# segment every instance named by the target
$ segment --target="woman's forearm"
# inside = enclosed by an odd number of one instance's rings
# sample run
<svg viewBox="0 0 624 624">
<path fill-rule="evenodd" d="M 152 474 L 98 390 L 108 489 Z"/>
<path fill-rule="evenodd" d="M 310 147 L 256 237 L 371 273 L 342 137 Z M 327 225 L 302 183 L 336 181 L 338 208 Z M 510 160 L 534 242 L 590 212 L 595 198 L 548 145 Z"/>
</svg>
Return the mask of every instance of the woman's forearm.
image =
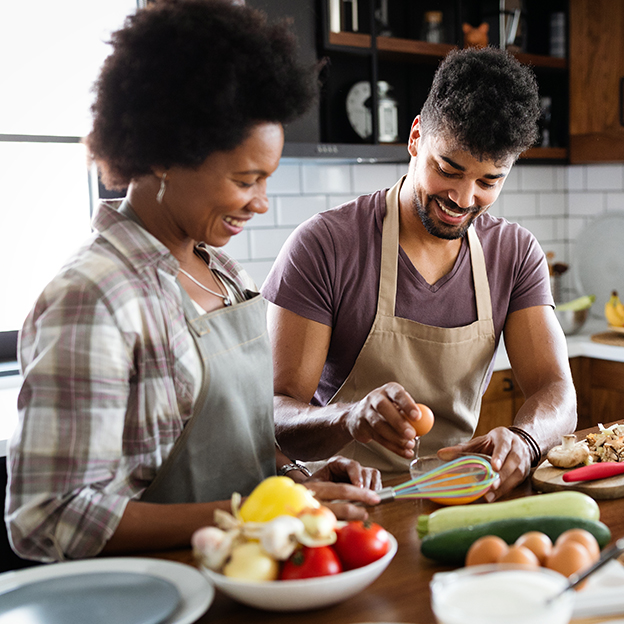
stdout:
<svg viewBox="0 0 624 624">
<path fill-rule="evenodd" d="M 165 550 L 175 548 L 185 548 L 189 546 L 192 534 L 201 527 L 214 524 L 213 518 L 215 509 L 231 510 L 231 501 L 221 501 L 205 503 L 160 504 L 137 501 L 130 501 L 127 505 L 121 520 L 115 532 L 100 554 L 115 555 L 135 552 Z"/>
</svg>

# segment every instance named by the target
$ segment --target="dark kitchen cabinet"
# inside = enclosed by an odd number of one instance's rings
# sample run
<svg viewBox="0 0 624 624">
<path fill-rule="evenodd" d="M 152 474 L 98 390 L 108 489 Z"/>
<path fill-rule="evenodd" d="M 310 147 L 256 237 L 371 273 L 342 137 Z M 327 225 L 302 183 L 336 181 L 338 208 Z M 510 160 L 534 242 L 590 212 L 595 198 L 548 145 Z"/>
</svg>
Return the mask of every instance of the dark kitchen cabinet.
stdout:
<svg viewBox="0 0 624 624">
<path fill-rule="evenodd" d="M 624 3 L 620 0 L 570 0 L 570 163 L 610 162 L 624 162 Z"/>
<path fill-rule="evenodd" d="M 284 156 L 343 157 L 374 161 L 408 161 L 406 146 L 411 124 L 426 98 L 436 67 L 449 51 L 464 44 L 463 22 L 477 26 L 483 22 L 489 23 L 489 44 L 499 45 L 499 0 L 430 0 L 426 3 L 407 0 L 353 0 L 343 3 L 343 19 L 338 27 L 332 18 L 330 0 L 299 0 L 295 2 L 280 0 L 247 0 L 248 4 L 261 8 L 272 18 L 292 16 L 304 56 L 310 60 L 323 59 L 321 99 L 306 117 L 287 128 Z M 568 123 L 568 64 L 566 58 L 549 56 L 549 23 L 552 12 L 567 12 L 568 0 L 555 0 L 545 3 L 540 0 L 523 0 L 519 32 L 523 34 L 515 42 L 517 59 L 534 67 L 539 82 L 541 95 L 551 97 L 550 147 L 534 147 L 523 155 L 523 159 L 562 160 L 567 159 Z M 398 109 L 398 135 L 393 142 L 379 141 L 379 93 L 369 86 L 385 81 L 391 86 L 390 95 L 396 100 Z M 356 83 L 367 83 L 370 96 L 365 104 L 371 115 L 369 136 L 363 137 L 352 127 L 347 110 L 347 97 Z M 428 41 L 424 26 L 425 12 L 436 11 L 442 14 L 442 42 Z"/>
</svg>

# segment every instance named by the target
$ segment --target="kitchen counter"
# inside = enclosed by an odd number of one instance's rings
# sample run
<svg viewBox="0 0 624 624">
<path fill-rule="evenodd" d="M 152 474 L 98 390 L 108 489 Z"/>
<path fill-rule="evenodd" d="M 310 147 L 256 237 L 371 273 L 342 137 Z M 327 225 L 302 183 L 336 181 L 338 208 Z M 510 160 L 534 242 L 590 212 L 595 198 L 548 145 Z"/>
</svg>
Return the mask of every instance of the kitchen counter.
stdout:
<svg viewBox="0 0 624 624">
<path fill-rule="evenodd" d="M 604 319 L 590 318 L 578 334 L 567 337 L 568 350 L 570 358 L 582 356 L 597 359 L 624 362 L 624 348 L 596 343 L 591 340 L 591 335 L 606 331 L 607 328 Z M 6 455 L 7 442 L 11 435 L 17 423 L 17 412 L 16 405 L 21 379 L 19 375 L 1 375 L 17 367 L 13 364 L 0 364 L 0 457 Z M 495 359 L 494 371 L 505 370 L 511 368 L 502 340 Z"/>
<path fill-rule="evenodd" d="M 237 603 L 217 590 L 214 602 L 207 612 L 198 620 L 196 624 L 236 624 L 243 621 L 252 624 L 289 624 L 295 621 L 299 624 L 318 624 L 325 621 L 334 624 L 347 624 L 367 622 L 395 622 L 425 624 L 435 624 L 435 619 L 430 602 L 429 582 L 436 572 L 449 571 L 455 567 L 441 565 L 422 556 L 420 552 L 420 541 L 416 532 L 416 520 L 418 515 L 432 512 L 440 506 L 427 500 L 399 500 L 380 505 L 369 510 L 371 520 L 380 524 L 397 538 L 399 546 L 396 555 L 382 575 L 364 591 L 341 603 L 317 611 L 291 612 L 282 613 L 257 610 Z M 612 541 L 624 535 L 624 502 L 620 499 L 598 501 L 601 520 L 612 530 Z M 148 555 L 195 565 L 191 549 L 185 549 Z M 514 498 L 535 495 L 529 478 L 505 498 Z M 610 615 L 572 620 L 572 624 L 594 624 L 613 620 L 618 616 Z M 393 485 L 405 481 L 406 476 L 390 479 L 385 485 Z"/>
<path fill-rule="evenodd" d="M 591 340 L 592 335 L 607 331 L 606 320 L 599 318 L 590 318 L 577 334 L 566 337 L 567 341 L 569 358 L 578 357 L 586 357 L 611 361 L 624 362 L 624 347 L 612 346 L 598 343 Z M 510 369 L 511 367 L 507 354 L 504 347 L 504 341 L 501 341 L 495 360 L 494 371 Z"/>
</svg>

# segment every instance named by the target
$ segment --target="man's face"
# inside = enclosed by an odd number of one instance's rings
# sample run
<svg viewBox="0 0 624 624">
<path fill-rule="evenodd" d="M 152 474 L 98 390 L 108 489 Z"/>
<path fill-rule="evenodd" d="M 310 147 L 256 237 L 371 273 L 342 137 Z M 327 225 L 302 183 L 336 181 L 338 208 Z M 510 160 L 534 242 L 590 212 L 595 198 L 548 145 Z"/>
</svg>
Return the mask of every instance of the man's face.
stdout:
<svg viewBox="0 0 624 624">
<path fill-rule="evenodd" d="M 478 160 L 468 152 L 458 149 L 451 140 L 441 137 L 429 135 L 425 137 L 419 135 L 418 123 L 416 122 L 410 138 L 410 153 L 415 157 L 410 166 L 410 176 L 413 186 L 413 207 L 429 234 L 441 238 L 451 240 L 462 237 L 472 222 L 489 208 L 497 198 L 514 161 L 513 155 L 501 162 L 486 160 Z"/>
</svg>

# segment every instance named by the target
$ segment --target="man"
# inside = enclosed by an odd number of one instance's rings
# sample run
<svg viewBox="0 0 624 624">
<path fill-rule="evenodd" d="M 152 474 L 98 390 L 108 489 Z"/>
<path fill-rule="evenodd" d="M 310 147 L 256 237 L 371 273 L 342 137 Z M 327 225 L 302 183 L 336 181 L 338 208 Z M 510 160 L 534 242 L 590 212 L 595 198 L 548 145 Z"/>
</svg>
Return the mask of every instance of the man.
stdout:
<svg viewBox="0 0 624 624">
<path fill-rule="evenodd" d="M 415 401 L 430 406 L 436 417 L 432 431 L 421 438 L 421 454 L 436 452 L 447 460 L 461 451 L 488 453 L 501 478 L 486 498 L 493 501 L 524 480 L 543 454 L 576 426 L 576 406 L 564 335 L 555 316 L 545 257 L 535 238 L 526 229 L 486 213 L 497 198 L 515 160 L 536 140 L 539 109 L 537 86 L 532 72 L 503 51 L 492 49 L 452 51 L 441 65 L 420 115 L 413 122 L 407 147 L 411 157 L 407 175 L 394 186 L 317 215 L 298 228 L 284 247 L 263 287 L 263 295 L 271 302 L 269 318 L 274 364 L 275 414 L 279 442 L 285 453 L 309 460 L 323 459 L 339 451 L 387 473 L 407 469 L 414 454 L 415 423 L 421 416 Z M 503 330 L 511 367 L 527 399 L 515 418 L 514 428 L 496 427 L 486 435 L 470 440 L 478 421 L 481 398 L 491 376 L 495 352 Z"/>
</svg>

